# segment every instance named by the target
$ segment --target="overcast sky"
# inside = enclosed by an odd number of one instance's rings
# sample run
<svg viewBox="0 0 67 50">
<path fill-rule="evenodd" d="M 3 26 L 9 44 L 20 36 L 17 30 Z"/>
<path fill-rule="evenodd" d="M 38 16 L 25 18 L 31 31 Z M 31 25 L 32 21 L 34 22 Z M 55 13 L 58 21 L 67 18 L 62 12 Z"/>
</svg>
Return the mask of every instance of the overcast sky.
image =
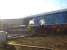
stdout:
<svg viewBox="0 0 67 50">
<path fill-rule="evenodd" d="M 36 14 L 38 14 L 46 12 L 54 11 L 55 10 L 67 8 L 67 0 L 0 0 L 0 19 L 8 19 L 12 18 L 10 19 L 17 18 L 24 18 L 24 17 Z"/>
</svg>

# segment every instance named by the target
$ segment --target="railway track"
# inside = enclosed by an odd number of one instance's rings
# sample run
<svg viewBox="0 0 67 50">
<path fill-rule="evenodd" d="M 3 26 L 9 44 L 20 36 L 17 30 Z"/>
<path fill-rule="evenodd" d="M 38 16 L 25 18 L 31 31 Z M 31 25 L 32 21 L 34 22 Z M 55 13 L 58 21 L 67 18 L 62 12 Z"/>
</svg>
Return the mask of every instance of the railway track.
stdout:
<svg viewBox="0 0 67 50">
<path fill-rule="evenodd" d="M 52 48 L 45 47 L 37 46 L 27 45 L 15 44 L 9 43 L 7 44 L 12 45 L 16 47 L 16 50 L 20 50 L 18 49 L 23 50 L 21 49 L 26 50 L 55 50 Z"/>
</svg>

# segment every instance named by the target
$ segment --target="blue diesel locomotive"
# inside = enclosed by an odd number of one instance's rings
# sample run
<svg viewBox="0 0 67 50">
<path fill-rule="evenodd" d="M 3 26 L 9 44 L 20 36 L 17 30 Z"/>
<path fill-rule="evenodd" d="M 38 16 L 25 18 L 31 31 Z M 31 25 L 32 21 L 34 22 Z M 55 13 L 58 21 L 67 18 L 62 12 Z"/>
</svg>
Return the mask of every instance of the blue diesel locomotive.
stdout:
<svg viewBox="0 0 67 50">
<path fill-rule="evenodd" d="M 38 33 L 39 35 L 39 33 L 43 34 L 50 33 L 48 34 L 53 33 L 59 33 L 57 34 L 61 33 L 62 34 L 63 33 L 64 35 L 67 31 L 67 10 L 63 10 L 59 11 L 60 10 L 52 12 L 51 12 L 44 14 L 34 15 L 32 19 L 30 20 L 29 21 L 30 28 L 31 26 L 33 28 L 32 32 L 34 29 L 34 32 Z"/>
</svg>

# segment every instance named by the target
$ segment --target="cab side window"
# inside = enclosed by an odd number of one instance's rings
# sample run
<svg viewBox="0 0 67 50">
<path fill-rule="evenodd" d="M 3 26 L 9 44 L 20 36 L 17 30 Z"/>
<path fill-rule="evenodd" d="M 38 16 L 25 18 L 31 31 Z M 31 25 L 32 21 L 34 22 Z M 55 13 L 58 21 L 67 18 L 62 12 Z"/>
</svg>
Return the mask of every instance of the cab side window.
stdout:
<svg viewBox="0 0 67 50">
<path fill-rule="evenodd" d="M 29 21 L 29 25 L 34 25 L 34 20 L 33 19 Z"/>
<path fill-rule="evenodd" d="M 39 23 L 41 24 L 39 25 L 45 25 L 45 20 L 44 19 L 40 19 Z"/>
</svg>

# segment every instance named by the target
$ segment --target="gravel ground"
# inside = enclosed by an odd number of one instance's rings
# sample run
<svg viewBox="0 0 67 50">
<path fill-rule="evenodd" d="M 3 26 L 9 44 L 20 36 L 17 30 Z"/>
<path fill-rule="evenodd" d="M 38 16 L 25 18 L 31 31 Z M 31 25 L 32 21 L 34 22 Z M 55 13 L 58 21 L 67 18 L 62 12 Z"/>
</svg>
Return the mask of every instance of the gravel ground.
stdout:
<svg viewBox="0 0 67 50">
<path fill-rule="evenodd" d="M 8 41 L 8 43 L 17 44 L 26 45 L 35 46 L 46 47 L 50 48 L 54 48 L 54 50 L 67 50 L 67 35 L 62 36 L 64 35 L 60 36 L 52 36 L 40 37 L 30 37 L 18 38 L 12 39 Z"/>
</svg>

